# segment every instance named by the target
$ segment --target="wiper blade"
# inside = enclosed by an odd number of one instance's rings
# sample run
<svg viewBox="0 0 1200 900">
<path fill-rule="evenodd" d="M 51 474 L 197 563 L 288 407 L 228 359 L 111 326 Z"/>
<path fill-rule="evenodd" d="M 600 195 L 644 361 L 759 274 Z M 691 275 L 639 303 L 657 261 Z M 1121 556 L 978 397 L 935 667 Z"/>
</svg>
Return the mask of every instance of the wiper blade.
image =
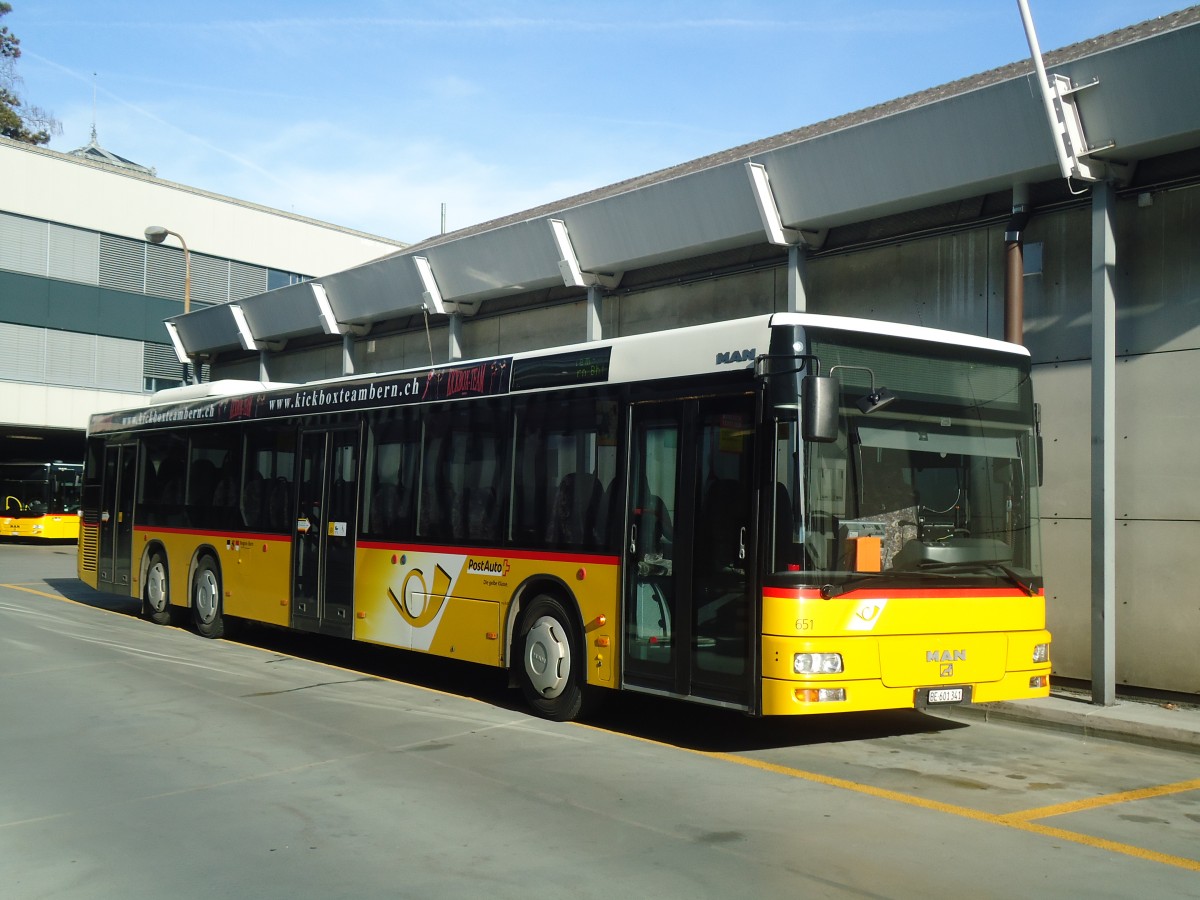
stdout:
<svg viewBox="0 0 1200 900">
<path fill-rule="evenodd" d="M 852 579 L 839 584 L 824 584 L 820 590 L 823 599 L 830 599 L 853 591 L 877 581 L 884 575 L 890 576 L 889 582 L 893 579 L 900 581 L 918 578 L 923 574 L 941 577 L 952 577 L 958 574 L 974 574 L 1001 573 L 1010 582 L 1031 597 L 1037 595 L 1037 587 L 1032 575 L 1019 572 L 1004 564 L 993 562 L 948 563 L 928 562 L 916 569 L 871 574 Z"/>
<path fill-rule="evenodd" d="M 1036 596 L 1037 590 L 1034 578 L 1031 573 L 1022 573 L 1002 563 L 991 561 L 974 561 L 972 562 L 928 562 L 921 565 L 917 571 L 934 571 L 944 574 L 964 573 L 969 574 L 976 573 L 981 574 L 998 572 L 1004 575 L 1006 579 L 1030 596 Z"/>
</svg>

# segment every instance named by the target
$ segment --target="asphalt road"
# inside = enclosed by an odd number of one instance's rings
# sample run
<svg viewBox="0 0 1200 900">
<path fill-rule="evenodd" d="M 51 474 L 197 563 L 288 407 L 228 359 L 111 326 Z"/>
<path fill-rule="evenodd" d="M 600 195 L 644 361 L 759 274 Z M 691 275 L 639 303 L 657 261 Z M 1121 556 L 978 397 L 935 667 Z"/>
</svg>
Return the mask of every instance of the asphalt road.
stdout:
<svg viewBox="0 0 1200 900">
<path fill-rule="evenodd" d="M 585 724 L 554 724 L 532 717 L 497 672 L 381 649 L 251 628 L 218 642 L 139 620 L 134 601 L 94 593 L 74 579 L 74 548 L 0 545 L 0 882 L 5 898 L 597 897 L 1200 897 L 1200 765 L 1194 755 L 989 722 L 953 721 L 911 712 L 771 722 L 634 695 L 621 695 Z"/>
</svg>

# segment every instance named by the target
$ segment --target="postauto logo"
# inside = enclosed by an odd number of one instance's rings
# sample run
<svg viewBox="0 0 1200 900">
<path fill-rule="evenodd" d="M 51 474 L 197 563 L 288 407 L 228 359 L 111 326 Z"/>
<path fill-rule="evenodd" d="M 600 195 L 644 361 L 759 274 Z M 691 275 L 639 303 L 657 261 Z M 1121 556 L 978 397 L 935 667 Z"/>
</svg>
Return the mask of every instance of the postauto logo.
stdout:
<svg viewBox="0 0 1200 900">
<path fill-rule="evenodd" d="M 484 559 L 468 558 L 466 567 L 468 572 L 472 574 L 506 576 L 510 568 L 509 560 Z"/>
</svg>

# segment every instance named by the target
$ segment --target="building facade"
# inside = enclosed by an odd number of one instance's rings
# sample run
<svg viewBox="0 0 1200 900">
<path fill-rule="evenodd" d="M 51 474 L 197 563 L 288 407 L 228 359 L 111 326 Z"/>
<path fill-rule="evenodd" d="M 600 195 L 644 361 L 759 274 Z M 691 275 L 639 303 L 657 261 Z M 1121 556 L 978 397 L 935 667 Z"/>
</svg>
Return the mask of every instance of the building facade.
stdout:
<svg viewBox="0 0 1200 900">
<path fill-rule="evenodd" d="M 154 245 L 145 239 L 145 228 L 159 224 L 183 235 L 189 246 L 191 307 L 199 309 L 258 294 L 394 252 L 402 244 L 158 179 L 151 170 L 103 150 L 94 139 L 88 146 L 69 155 L 0 138 L 0 459 L 81 459 L 87 417 L 94 411 L 139 404 L 148 392 L 181 383 L 182 368 L 162 322 L 183 311 L 185 258 L 177 239 Z"/>
</svg>

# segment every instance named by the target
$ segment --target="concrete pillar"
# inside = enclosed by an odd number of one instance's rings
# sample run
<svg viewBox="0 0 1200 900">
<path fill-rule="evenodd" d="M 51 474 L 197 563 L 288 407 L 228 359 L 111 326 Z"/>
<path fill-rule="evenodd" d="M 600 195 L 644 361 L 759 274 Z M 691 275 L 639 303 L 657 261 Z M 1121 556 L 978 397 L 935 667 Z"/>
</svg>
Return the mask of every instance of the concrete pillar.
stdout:
<svg viewBox="0 0 1200 900">
<path fill-rule="evenodd" d="M 807 307 L 807 251 L 805 247 L 793 244 L 788 247 L 787 289 L 788 299 L 788 312 L 805 312 Z"/>
<path fill-rule="evenodd" d="M 462 332 L 463 318 L 462 314 L 457 312 L 449 314 L 448 329 L 448 360 L 453 361 L 463 359 L 462 342 Z"/>
<path fill-rule="evenodd" d="M 1116 608 L 1115 595 L 1115 369 L 1116 361 L 1114 280 L 1116 265 L 1116 246 L 1114 232 L 1115 186 L 1107 181 L 1093 184 L 1092 191 L 1091 454 L 1091 669 L 1092 703 L 1109 707 L 1115 703 Z"/>
<path fill-rule="evenodd" d="M 590 285 L 587 292 L 586 313 L 586 341 L 600 340 L 602 336 L 602 323 L 601 316 L 603 295 L 601 285 Z"/>
</svg>

